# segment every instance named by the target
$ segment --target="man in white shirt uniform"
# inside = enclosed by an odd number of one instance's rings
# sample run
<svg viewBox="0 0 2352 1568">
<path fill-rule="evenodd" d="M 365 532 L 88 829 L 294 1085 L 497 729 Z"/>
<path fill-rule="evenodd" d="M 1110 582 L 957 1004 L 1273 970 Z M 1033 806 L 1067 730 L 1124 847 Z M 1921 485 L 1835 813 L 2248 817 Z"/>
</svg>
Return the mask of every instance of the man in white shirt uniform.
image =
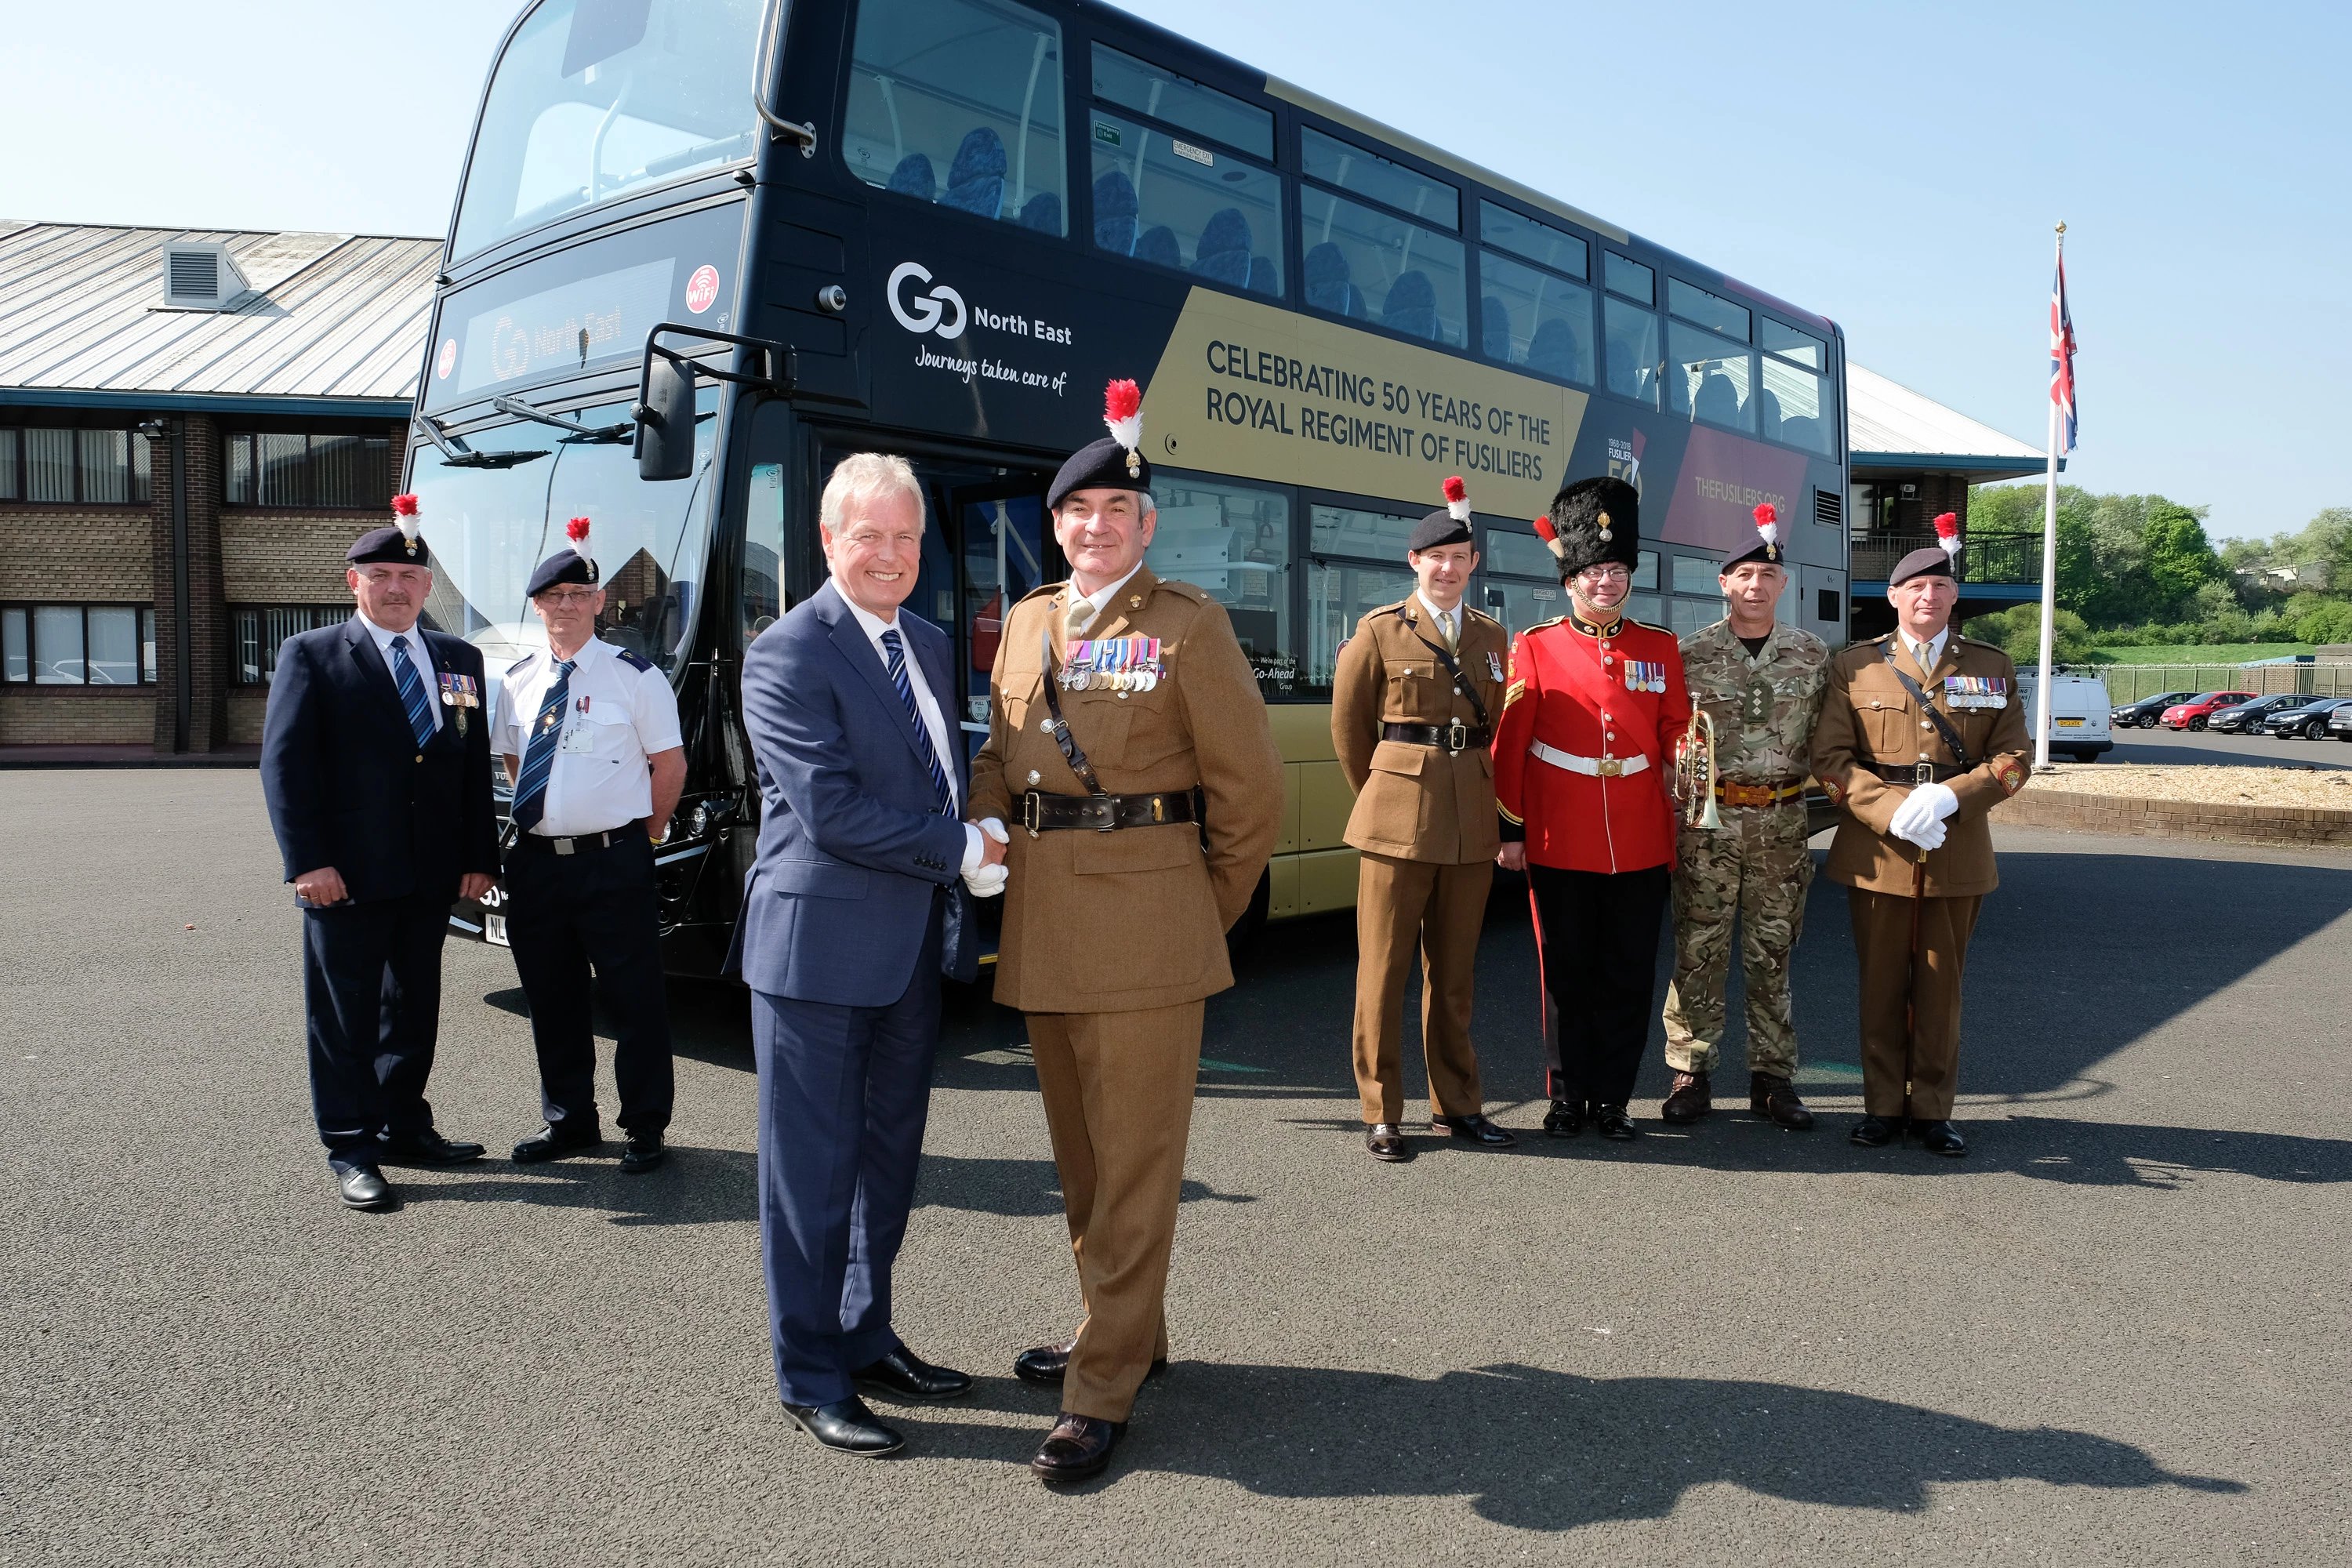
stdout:
<svg viewBox="0 0 2352 1568">
<path fill-rule="evenodd" d="M 527 589 L 551 645 L 513 665 L 503 679 L 495 741 L 514 786 L 509 816 L 515 831 L 504 865 L 508 934 L 531 1017 L 546 1125 L 512 1152 L 518 1163 L 549 1160 L 600 1145 L 589 987 L 592 963 L 615 1028 L 619 1124 L 628 1134 L 621 1171 L 639 1174 L 661 1163 L 673 1099 L 672 1053 L 658 942 L 654 854 L 679 799 L 686 771 L 676 698 L 666 676 L 645 658 L 595 638 L 595 620 L 605 601 L 584 518 L 569 526 L 572 546 L 540 565 Z"/>
</svg>

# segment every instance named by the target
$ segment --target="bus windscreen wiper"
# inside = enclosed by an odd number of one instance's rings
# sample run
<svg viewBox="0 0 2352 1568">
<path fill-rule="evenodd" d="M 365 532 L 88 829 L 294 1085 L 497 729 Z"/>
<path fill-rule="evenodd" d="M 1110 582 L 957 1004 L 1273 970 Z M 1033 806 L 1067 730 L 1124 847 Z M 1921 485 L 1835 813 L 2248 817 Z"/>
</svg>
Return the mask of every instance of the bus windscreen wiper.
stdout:
<svg viewBox="0 0 2352 1568">
<path fill-rule="evenodd" d="M 603 426 L 590 426 L 577 421 L 541 410 L 516 398 L 497 395 L 491 402 L 494 408 L 511 416 L 526 419 L 568 431 L 580 439 L 600 443 L 615 443 L 634 435 L 635 423 L 626 421 Z"/>
<path fill-rule="evenodd" d="M 525 450 L 492 453 L 473 451 L 464 446 L 462 437 L 452 438 L 445 436 L 436 421 L 428 416 L 415 416 L 415 423 L 442 454 L 444 466 L 474 468 L 505 469 L 551 455 L 547 450 Z"/>
</svg>

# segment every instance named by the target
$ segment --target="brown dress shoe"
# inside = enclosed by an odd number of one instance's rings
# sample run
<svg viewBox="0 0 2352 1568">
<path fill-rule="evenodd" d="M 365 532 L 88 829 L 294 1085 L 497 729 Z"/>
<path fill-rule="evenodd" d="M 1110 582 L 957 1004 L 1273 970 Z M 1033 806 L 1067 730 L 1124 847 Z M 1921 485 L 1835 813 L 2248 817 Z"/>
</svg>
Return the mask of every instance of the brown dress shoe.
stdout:
<svg viewBox="0 0 2352 1568">
<path fill-rule="evenodd" d="M 1060 1386 L 1065 1381 L 1067 1366 L 1076 1346 L 1076 1338 L 1060 1342 L 1034 1347 L 1021 1353 L 1014 1363 L 1014 1375 L 1022 1381 L 1040 1386 Z M 1170 1364 L 1163 1355 L 1153 1360 L 1147 1369 L 1144 1380 L 1148 1382 L 1165 1374 Z"/>
<path fill-rule="evenodd" d="M 1404 1139 L 1401 1126 L 1393 1123 L 1376 1123 L 1366 1127 L 1366 1147 L 1375 1160 L 1391 1163 L 1410 1162 L 1414 1156 L 1414 1151 Z"/>
<path fill-rule="evenodd" d="M 1031 1463 L 1033 1473 L 1048 1484 L 1068 1484 L 1092 1479 L 1107 1468 L 1110 1453 L 1126 1427 L 1124 1423 L 1064 1412 Z"/>
<path fill-rule="evenodd" d="M 1709 1074 L 1703 1072 L 1677 1072 L 1662 1107 L 1662 1119 L 1669 1124 L 1685 1125 L 1693 1123 L 1712 1112 Z"/>
<path fill-rule="evenodd" d="M 1813 1115 L 1801 1100 L 1790 1079 L 1763 1073 L 1751 1073 L 1750 1107 L 1751 1113 L 1769 1119 L 1782 1128 L 1794 1131 L 1811 1130 L 1814 1124 Z"/>
</svg>

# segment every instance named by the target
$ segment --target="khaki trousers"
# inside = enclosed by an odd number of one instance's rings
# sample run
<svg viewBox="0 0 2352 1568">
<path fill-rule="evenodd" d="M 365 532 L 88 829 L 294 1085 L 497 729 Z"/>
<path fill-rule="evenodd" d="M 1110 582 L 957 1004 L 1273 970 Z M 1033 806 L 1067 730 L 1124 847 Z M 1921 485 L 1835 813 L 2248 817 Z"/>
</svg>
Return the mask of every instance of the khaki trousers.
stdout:
<svg viewBox="0 0 2352 1568">
<path fill-rule="evenodd" d="M 1199 1000 L 1167 1007 L 1102 1014 L 1030 1014 L 1027 1022 L 1086 1312 L 1064 1380 L 1063 1412 L 1124 1423 L 1150 1363 L 1168 1354 L 1164 1301 L 1200 1058 L 1204 1006 Z"/>
<path fill-rule="evenodd" d="M 1859 1021 L 1865 1110 L 1869 1115 L 1942 1120 L 1951 1116 L 1956 1091 L 1965 952 L 1981 906 L 1981 895 L 1920 900 L 1920 952 L 1916 974 L 1911 973 L 1910 925 L 1914 900 L 1907 896 L 1849 888 L 1850 910 L 1860 973 Z M 1911 1088 L 1906 1110 L 1904 1082 L 1906 974 L 1911 978 L 1907 998 L 1913 1005 L 1916 1037 L 1912 1043 Z"/>
<path fill-rule="evenodd" d="M 1454 866 L 1361 853 L 1358 908 L 1360 961 L 1353 1021 L 1353 1063 L 1365 1123 L 1402 1123 L 1403 1109 L 1401 1061 L 1402 998 L 1408 966 L 1417 951 L 1423 959 L 1423 1037 L 1433 1113 L 1461 1117 L 1483 1112 L 1479 1064 L 1469 1034 L 1474 995 L 1474 965 L 1495 866 L 1491 860 Z"/>
</svg>

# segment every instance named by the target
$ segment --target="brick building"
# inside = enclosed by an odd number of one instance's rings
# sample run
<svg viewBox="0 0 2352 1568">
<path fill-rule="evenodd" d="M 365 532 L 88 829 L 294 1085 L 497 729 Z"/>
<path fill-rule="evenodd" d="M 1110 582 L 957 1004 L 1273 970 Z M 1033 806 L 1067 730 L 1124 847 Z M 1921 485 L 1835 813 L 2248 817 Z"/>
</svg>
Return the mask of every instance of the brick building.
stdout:
<svg viewBox="0 0 2352 1568">
<path fill-rule="evenodd" d="M 385 516 L 402 452 L 440 249 L 438 239 L 0 222 L 0 745 L 146 745 L 160 752 L 215 752 L 257 743 L 269 664 L 284 635 L 350 613 L 341 557 L 352 537 Z"/>
</svg>

